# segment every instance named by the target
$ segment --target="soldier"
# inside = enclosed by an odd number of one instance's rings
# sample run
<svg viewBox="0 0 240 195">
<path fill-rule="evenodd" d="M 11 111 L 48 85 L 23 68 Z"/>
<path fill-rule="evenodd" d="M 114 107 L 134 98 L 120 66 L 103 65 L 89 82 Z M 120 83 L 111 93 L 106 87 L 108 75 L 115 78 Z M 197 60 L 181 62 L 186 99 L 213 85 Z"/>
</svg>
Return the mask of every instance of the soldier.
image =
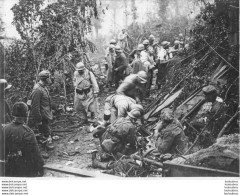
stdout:
<svg viewBox="0 0 240 195">
<path fill-rule="evenodd" d="M 144 88 L 148 78 L 147 77 L 147 73 L 144 71 L 140 71 L 136 74 L 132 74 L 126 77 L 116 91 L 118 95 L 119 94 L 125 95 L 134 99 L 138 103 L 140 103 L 142 99 L 142 96 L 144 92 Z"/>
<path fill-rule="evenodd" d="M 130 155 L 136 152 L 137 146 L 137 135 L 136 137 L 137 129 L 137 125 L 136 121 L 140 118 L 141 118 L 142 114 L 138 109 L 134 109 L 127 113 L 129 114 L 125 118 L 123 117 L 118 119 L 112 124 L 107 127 L 105 131 L 97 131 L 99 130 L 94 131 L 93 136 L 98 137 L 99 137 L 100 141 L 101 147 L 104 153 L 100 156 L 102 161 L 107 159 L 108 157 L 112 155 L 117 159 L 118 159 L 123 155 Z M 108 162 L 102 165 L 106 165 L 106 169 Z M 96 136 L 96 132 L 97 133 L 99 134 Z"/>
<path fill-rule="evenodd" d="M 14 119 L 10 124 L 6 125 L 4 129 L 5 143 L 5 157 L 6 161 L 5 172 L 5 176 L 12 177 L 34 177 L 43 175 L 43 166 L 44 162 L 41 156 L 36 139 L 34 133 L 25 123 L 27 118 L 27 114 L 28 108 L 26 104 L 22 102 L 16 102 L 13 107 L 13 115 Z"/>
<path fill-rule="evenodd" d="M 202 128 L 203 128 L 209 123 L 208 127 L 202 136 L 200 140 L 200 144 L 204 142 L 204 145 L 209 145 L 209 146 L 213 144 L 219 132 L 226 122 L 226 104 L 224 103 L 222 98 L 218 97 L 218 93 L 216 88 L 212 85 L 208 85 L 202 89 L 203 93 L 205 96 L 205 102 L 193 116 L 190 116 L 189 120 L 191 120 L 190 125 L 200 132 Z"/>
<path fill-rule="evenodd" d="M 144 45 L 143 44 L 139 44 L 136 50 L 135 50 L 130 54 L 133 58 L 133 63 L 132 61 L 131 66 L 133 71 L 132 72 L 133 74 L 137 74 L 140 71 L 144 70 L 143 64 L 140 59 L 141 54 L 140 56 L 141 51 L 145 50 L 144 49 Z"/>
<path fill-rule="evenodd" d="M 156 142 L 155 145 L 159 152 L 162 154 L 170 153 L 171 154 L 183 154 L 187 149 L 187 138 L 184 133 L 183 128 L 181 124 L 178 120 L 174 118 L 172 110 L 168 108 L 166 108 L 161 111 L 160 119 L 161 117 L 161 122 L 157 125 L 155 134 L 156 138 Z"/>
<path fill-rule="evenodd" d="M 47 86 L 51 84 L 52 83 L 50 77 L 50 72 L 46 70 L 44 70 L 39 73 L 39 81 L 34 87 L 29 99 L 28 104 L 31 107 L 29 117 L 29 125 L 31 128 L 38 129 L 36 130 L 44 136 L 44 137 L 48 139 L 47 149 L 52 150 L 50 149 L 54 149 L 55 148 L 51 145 L 52 139 L 52 133 L 50 127 L 50 122 L 53 118 L 51 101 L 49 93 Z"/>
<path fill-rule="evenodd" d="M 97 105 L 96 99 L 98 95 L 99 91 L 99 89 L 97 81 L 93 73 L 86 69 L 83 63 L 79 62 L 76 66 L 76 70 L 74 73 L 73 83 L 75 88 L 74 107 L 75 110 L 79 115 L 83 124 L 88 122 L 87 113 L 91 111 L 91 119 L 95 119 L 96 114 L 97 112 L 96 107 L 97 109 Z"/>
<path fill-rule="evenodd" d="M 128 66 L 126 57 L 124 53 L 123 53 L 121 48 L 118 46 L 115 47 L 116 57 L 114 67 L 115 86 L 117 88 L 119 85 L 120 80 L 123 80 L 124 78 L 124 72 Z"/>
<path fill-rule="evenodd" d="M 142 111 L 143 111 L 143 107 L 140 105 L 138 103 L 137 105 L 135 100 L 127 96 L 123 95 L 120 95 L 115 94 L 108 96 L 105 101 L 104 114 L 104 120 L 106 121 L 110 120 L 111 124 L 112 123 L 117 119 L 122 117 L 126 117 L 127 113 L 128 111 L 129 113 L 132 109 L 137 108 Z"/>
<path fill-rule="evenodd" d="M 1 123 L 4 124 L 11 122 L 12 116 L 11 118 L 11 113 L 9 105 L 6 100 L 6 96 L 9 90 L 12 86 L 13 85 L 8 84 L 8 82 L 4 79 L 0 79 L 0 89 L 1 103 L 0 107 L 3 111 L 3 112 L 0 117 L 1 117 Z"/>
<path fill-rule="evenodd" d="M 108 51 L 105 56 L 105 60 L 106 60 L 108 65 L 107 76 L 107 87 L 112 87 L 113 81 L 114 81 L 113 74 L 113 67 L 115 63 L 116 54 L 115 51 L 115 46 L 111 44 L 110 45 L 108 49 Z"/>
</svg>

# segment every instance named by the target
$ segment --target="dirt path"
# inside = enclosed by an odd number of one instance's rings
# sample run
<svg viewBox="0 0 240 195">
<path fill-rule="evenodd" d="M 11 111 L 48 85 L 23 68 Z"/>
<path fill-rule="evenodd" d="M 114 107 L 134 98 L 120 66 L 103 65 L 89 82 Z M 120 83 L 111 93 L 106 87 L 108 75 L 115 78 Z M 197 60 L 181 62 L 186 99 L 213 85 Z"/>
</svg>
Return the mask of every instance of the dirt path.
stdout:
<svg viewBox="0 0 240 195">
<path fill-rule="evenodd" d="M 58 140 L 53 142 L 55 149 L 47 153 L 51 156 L 45 160 L 45 164 L 56 164 L 71 167 L 90 170 L 96 170 L 91 167 L 91 157 L 90 150 L 96 149 L 99 145 L 99 139 L 93 138 L 92 134 L 89 130 L 89 125 L 72 128 L 70 127 L 75 125 L 68 120 L 67 119 L 66 114 L 62 114 L 57 121 L 57 125 L 53 126 L 52 129 L 55 135 L 57 135 L 61 138 Z M 97 119 L 103 119 L 104 101 L 108 94 L 103 92 L 99 98 L 99 110 Z M 44 176 L 53 176 L 51 172 L 47 172 Z M 66 118 L 63 121 L 62 118 Z"/>
</svg>

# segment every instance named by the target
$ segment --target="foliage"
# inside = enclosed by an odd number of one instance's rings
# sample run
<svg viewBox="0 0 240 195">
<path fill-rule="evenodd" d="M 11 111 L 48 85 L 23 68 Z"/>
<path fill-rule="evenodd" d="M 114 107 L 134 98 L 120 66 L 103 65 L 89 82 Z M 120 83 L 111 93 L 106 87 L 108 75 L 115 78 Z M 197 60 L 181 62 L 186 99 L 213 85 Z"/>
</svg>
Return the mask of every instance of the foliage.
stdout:
<svg viewBox="0 0 240 195">
<path fill-rule="evenodd" d="M 14 16 L 13 22 L 23 41 L 16 41 L 10 46 L 7 52 L 7 76 L 17 89 L 21 89 L 22 92 L 30 92 L 33 86 L 32 80 L 37 80 L 33 77 L 36 76 L 41 69 L 49 69 L 53 75 L 57 71 L 64 75 L 62 78 L 64 81 L 66 76 L 68 81 L 70 81 L 71 73 L 74 68 L 75 63 L 81 60 L 84 60 L 84 54 L 90 51 L 94 53 L 95 45 L 86 38 L 87 33 L 91 32 L 91 18 L 93 17 L 97 18 L 98 14 L 96 0 L 84 1 L 74 1 L 76 0 L 67 1 L 59 0 L 54 3 L 46 5 L 44 0 L 20 0 L 19 3 L 14 5 L 12 9 Z"/>
</svg>

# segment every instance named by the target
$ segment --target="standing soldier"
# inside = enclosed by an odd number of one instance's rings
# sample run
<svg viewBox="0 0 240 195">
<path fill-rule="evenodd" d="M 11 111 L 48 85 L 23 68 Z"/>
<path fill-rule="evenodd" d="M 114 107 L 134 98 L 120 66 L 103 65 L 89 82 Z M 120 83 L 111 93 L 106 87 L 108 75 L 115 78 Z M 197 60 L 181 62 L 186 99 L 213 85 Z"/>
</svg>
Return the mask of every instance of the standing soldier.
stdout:
<svg viewBox="0 0 240 195">
<path fill-rule="evenodd" d="M 76 66 L 76 70 L 74 73 L 73 83 L 75 88 L 74 108 L 75 110 L 79 115 L 83 124 L 88 122 L 87 115 L 88 112 L 91 112 L 91 119 L 94 119 L 96 115 L 94 114 L 97 112 L 96 107 L 97 109 L 97 104 L 96 99 L 98 95 L 99 91 L 99 89 L 97 81 L 93 73 L 86 69 L 83 63 L 79 62 Z"/>
<path fill-rule="evenodd" d="M 106 54 L 105 59 L 106 60 L 108 65 L 107 76 L 107 87 L 112 87 L 112 84 L 114 83 L 112 83 L 114 79 L 113 76 L 113 67 L 115 62 L 116 54 L 114 48 L 115 50 L 115 46 L 111 44 L 110 45 L 108 48 L 108 50 Z"/>
<path fill-rule="evenodd" d="M 12 177 L 34 177 L 43 175 L 43 166 L 44 162 L 40 154 L 37 142 L 34 133 L 25 123 L 27 118 L 27 114 L 28 108 L 26 104 L 22 102 L 16 102 L 13 107 L 13 115 L 14 119 L 10 124 L 6 125 L 4 129 L 5 147 L 5 156 L 6 162 L 5 171 L 5 176 Z"/>
<path fill-rule="evenodd" d="M 6 96 L 9 90 L 12 86 L 13 85 L 8 84 L 8 82 L 4 79 L 0 79 L 0 84 L 1 102 L 0 109 L 4 111 L 3 112 L 0 117 L 1 117 L 1 121 L 3 125 L 4 124 L 11 122 L 11 113 L 9 105 L 6 100 Z"/>
<path fill-rule="evenodd" d="M 119 85 L 120 80 L 123 80 L 124 78 L 124 72 L 128 66 L 127 64 L 127 60 L 125 55 L 122 51 L 122 49 L 118 46 L 115 47 L 116 57 L 114 67 L 115 86 L 117 88 Z"/>
<path fill-rule="evenodd" d="M 50 73 L 49 71 L 45 70 L 44 70 L 39 73 L 39 82 L 35 85 L 31 94 L 30 99 L 28 102 L 31 107 L 30 113 L 29 116 L 29 126 L 32 128 L 36 128 L 44 137 L 48 139 L 48 144 L 46 145 L 49 150 L 53 149 L 55 148 L 51 145 L 52 139 L 52 133 L 50 127 L 50 122 L 53 118 L 51 103 L 49 92 L 47 88 L 47 86 L 51 84 Z"/>
<path fill-rule="evenodd" d="M 136 50 L 135 50 L 129 55 L 131 55 L 133 59 L 133 63 L 132 61 L 131 66 L 133 71 L 132 72 L 133 74 L 137 74 L 140 71 L 144 70 L 143 64 L 140 59 L 141 55 L 140 56 L 141 51 L 145 50 L 144 49 L 144 45 L 143 44 L 139 44 Z"/>
</svg>

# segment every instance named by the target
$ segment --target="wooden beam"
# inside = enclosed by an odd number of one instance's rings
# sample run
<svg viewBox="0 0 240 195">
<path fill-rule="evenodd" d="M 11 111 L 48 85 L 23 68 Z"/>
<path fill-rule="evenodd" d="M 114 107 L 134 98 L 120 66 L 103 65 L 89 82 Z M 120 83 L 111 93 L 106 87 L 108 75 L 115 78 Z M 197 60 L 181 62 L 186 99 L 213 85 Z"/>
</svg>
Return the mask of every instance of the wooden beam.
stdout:
<svg viewBox="0 0 240 195">
<path fill-rule="evenodd" d="M 69 174 L 67 175 L 72 175 L 80 177 L 88 177 L 97 178 L 95 177 L 108 178 L 117 177 L 117 176 L 106 174 L 95 171 L 91 171 L 84 169 L 75 168 L 66 166 L 65 165 L 55 164 L 47 164 L 43 167 L 45 171 L 48 170 L 60 173 Z"/>
</svg>

